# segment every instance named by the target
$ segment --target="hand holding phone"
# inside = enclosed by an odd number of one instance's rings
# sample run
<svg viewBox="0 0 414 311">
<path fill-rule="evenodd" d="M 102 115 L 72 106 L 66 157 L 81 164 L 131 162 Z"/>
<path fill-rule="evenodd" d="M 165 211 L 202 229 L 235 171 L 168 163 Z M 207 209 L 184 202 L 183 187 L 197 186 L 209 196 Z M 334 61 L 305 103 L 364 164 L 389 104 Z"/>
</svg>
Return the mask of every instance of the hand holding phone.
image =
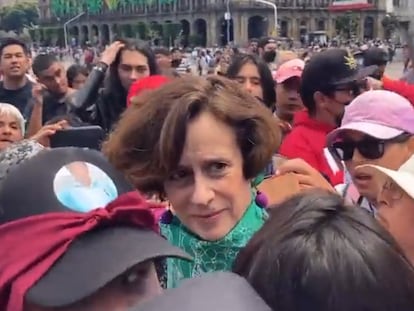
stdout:
<svg viewBox="0 0 414 311">
<path fill-rule="evenodd" d="M 91 149 L 100 150 L 102 142 L 105 138 L 105 134 L 103 130 L 100 126 L 83 126 L 81 127 L 74 127 L 63 129 L 57 132 L 50 139 L 50 145 L 52 148 L 63 147 L 74 147 L 87 148 Z"/>
</svg>

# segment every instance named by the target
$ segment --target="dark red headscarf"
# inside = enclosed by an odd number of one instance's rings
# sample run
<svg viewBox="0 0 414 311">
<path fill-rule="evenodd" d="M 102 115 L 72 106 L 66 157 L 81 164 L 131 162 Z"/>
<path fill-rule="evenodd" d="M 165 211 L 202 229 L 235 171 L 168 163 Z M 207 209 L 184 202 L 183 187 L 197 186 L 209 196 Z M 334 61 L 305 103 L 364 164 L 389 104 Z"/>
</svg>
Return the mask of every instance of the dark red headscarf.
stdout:
<svg viewBox="0 0 414 311">
<path fill-rule="evenodd" d="M 102 225 L 132 225 L 147 228 L 159 232 L 158 225 L 151 211 L 154 207 L 158 209 L 158 204 L 149 203 L 137 192 L 130 192 L 119 197 L 104 208 L 100 208 L 84 214 L 72 212 L 60 212 L 43 214 L 29 217 L 6 223 L 0 226 L 0 311 L 22 311 L 26 292 L 35 284 L 67 250 L 70 244 L 80 236 Z"/>
</svg>

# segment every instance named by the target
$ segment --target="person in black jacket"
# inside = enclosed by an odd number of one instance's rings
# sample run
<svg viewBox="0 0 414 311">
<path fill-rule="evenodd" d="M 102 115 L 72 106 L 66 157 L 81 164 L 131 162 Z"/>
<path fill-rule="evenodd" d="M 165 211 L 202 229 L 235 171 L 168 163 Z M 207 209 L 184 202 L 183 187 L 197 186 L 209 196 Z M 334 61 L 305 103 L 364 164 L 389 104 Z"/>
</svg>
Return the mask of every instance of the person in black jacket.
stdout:
<svg viewBox="0 0 414 311">
<path fill-rule="evenodd" d="M 131 84 L 137 80 L 158 73 L 155 57 L 152 51 L 148 48 L 133 41 L 125 40 L 120 40 L 113 43 L 104 51 L 100 60 L 93 69 L 82 89 L 78 91 L 75 101 L 75 113 L 85 122 L 101 126 L 108 133 L 117 121 L 122 112 L 126 109 L 126 100 L 128 91 Z"/>
</svg>

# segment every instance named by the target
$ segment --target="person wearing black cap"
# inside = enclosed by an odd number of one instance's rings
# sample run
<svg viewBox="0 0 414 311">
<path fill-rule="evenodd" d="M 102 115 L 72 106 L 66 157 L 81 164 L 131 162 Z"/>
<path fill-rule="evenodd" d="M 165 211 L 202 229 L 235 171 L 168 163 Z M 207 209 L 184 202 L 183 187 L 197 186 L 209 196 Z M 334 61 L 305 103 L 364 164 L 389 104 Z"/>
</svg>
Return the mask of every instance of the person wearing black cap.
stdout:
<svg viewBox="0 0 414 311">
<path fill-rule="evenodd" d="M 292 131 L 285 137 L 279 150 L 280 154 L 290 158 L 301 158 L 322 173 L 335 185 L 343 182 L 343 172 L 332 170 L 324 151 L 326 143 L 326 135 L 340 124 L 345 108 L 361 91 L 362 83 L 366 77 L 374 72 L 376 65 L 359 69 L 357 62 L 353 56 L 344 49 L 331 49 L 314 55 L 306 65 L 303 72 L 300 92 L 303 103 L 307 110 L 298 112 L 295 116 Z"/>
<path fill-rule="evenodd" d="M 158 234 L 159 230 L 151 209 L 155 205 L 148 202 L 126 182 L 120 174 L 113 169 L 102 154 L 92 150 L 73 148 L 44 149 L 8 171 L 1 183 L 0 192 L 0 242 L 2 253 L 0 257 L 0 311 L 36 311 L 57 310 L 66 311 L 97 310 L 101 311 L 126 310 L 132 306 L 152 298 L 161 293 L 156 271 L 159 259 L 170 257 L 190 258 L 183 252 L 172 246 Z M 57 194 L 64 188 L 73 189 L 79 185 L 76 179 L 70 178 L 66 166 L 74 163 L 84 163 L 84 176 L 98 176 L 102 183 L 94 186 L 104 185 L 101 192 L 105 192 L 109 185 L 117 195 L 115 199 L 103 207 L 93 205 L 96 200 L 90 200 L 89 196 L 97 196 L 99 192 L 89 191 L 80 184 L 78 195 L 82 196 L 86 205 L 90 202 L 88 211 L 82 213 L 69 201 L 61 200 Z M 100 199 L 107 197 L 103 194 Z"/>
<path fill-rule="evenodd" d="M 389 56 L 387 52 L 383 49 L 378 47 L 372 47 L 363 52 L 363 66 L 367 67 L 372 66 L 374 65 L 378 67 L 376 71 L 371 75 L 370 76 L 379 80 L 383 77 L 386 67 L 387 64 L 389 60 Z"/>
<path fill-rule="evenodd" d="M 161 296 L 130 311 L 254 311 L 271 311 L 271 309 L 257 294 L 244 278 L 229 272 L 217 272 L 208 274 L 184 281 L 178 288 L 171 289 L 165 292 Z"/>
</svg>

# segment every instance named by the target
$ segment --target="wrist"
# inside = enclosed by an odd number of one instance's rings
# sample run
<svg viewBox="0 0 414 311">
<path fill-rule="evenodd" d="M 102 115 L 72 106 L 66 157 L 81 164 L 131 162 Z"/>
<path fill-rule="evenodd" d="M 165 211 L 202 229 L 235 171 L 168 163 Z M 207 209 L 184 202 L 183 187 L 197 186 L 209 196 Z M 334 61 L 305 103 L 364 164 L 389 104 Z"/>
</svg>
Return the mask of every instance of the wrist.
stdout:
<svg viewBox="0 0 414 311">
<path fill-rule="evenodd" d="M 36 106 L 43 105 L 43 98 L 32 98 L 32 103 Z"/>
<path fill-rule="evenodd" d="M 106 72 L 109 67 L 109 65 L 104 61 L 100 61 L 98 62 L 97 62 L 94 68 L 95 69 L 104 73 Z"/>
</svg>

